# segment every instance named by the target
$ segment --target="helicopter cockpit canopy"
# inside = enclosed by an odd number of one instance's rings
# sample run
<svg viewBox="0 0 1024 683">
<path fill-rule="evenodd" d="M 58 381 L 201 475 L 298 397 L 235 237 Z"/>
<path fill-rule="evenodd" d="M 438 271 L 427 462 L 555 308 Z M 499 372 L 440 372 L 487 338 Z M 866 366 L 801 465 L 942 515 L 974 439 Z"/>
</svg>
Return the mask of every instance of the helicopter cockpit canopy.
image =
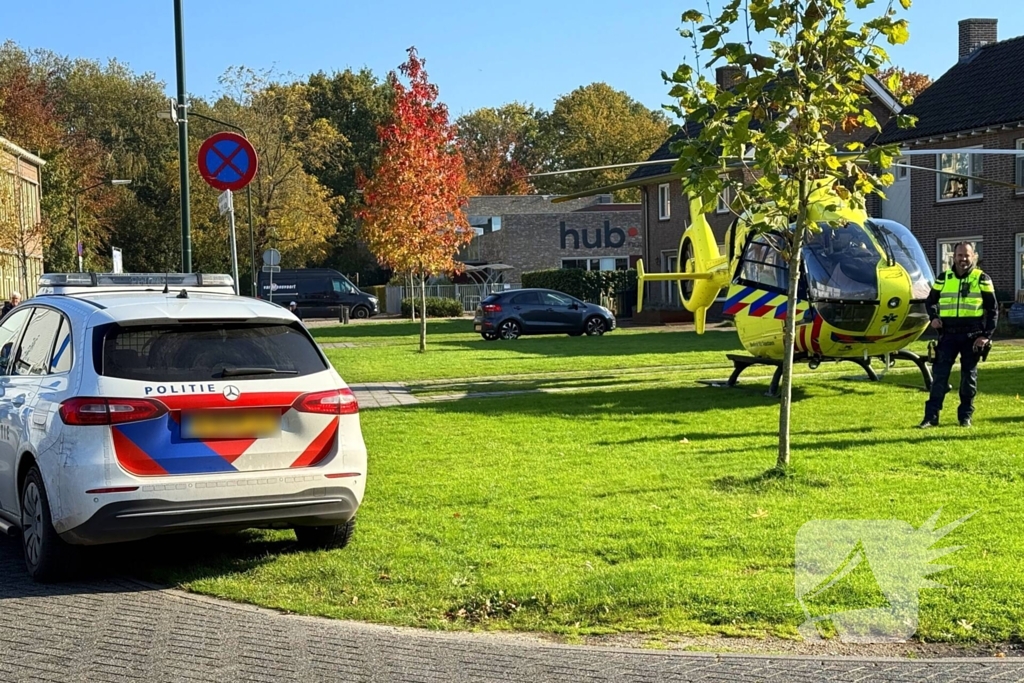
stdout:
<svg viewBox="0 0 1024 683">
<path fill-rule="evenodd" d="M 906 324 L 913 326 L 928 318 L 923 308 L 934 278 L 928 260 L 916 239 L 906 227 L 894 221 L 871 219 L 863 226 L 853 223 L 834 228 L 823 222 L 803 247 L 804 272 L 800 285 L 800 299 L 810 299 L 819 314 L 834 327 L 853 332 L 866 330 L 880 305 L 879 296 L 878 268 L 898 264 L 906 270 L 911 280 L 911 313 Z M 778 233 L 771 232 L 751 236 L 745 246 L 736 276 L 736 282 L 779 293 L 785 293 L 788 279 L 788 266 L 783 256 L 786 240 Z"/>
<path fill-rule="evenodd" d="M 809 298 L 814 300 L 870 302 L 879 300 L 877 267 L 882 255 L 866 229 L 856 224 L 849 223 L 839 228 L 821 225 L 819 231 L 808 240 L 803 251 Z"/>
<path fill-rule="evenodd" d="M 935 278 L 927 256 L 917 240 L 908 228 L 898 222 L 881 219 L 870 219 L 869 224 L 881 237 L 883 243 L 888 249 L 895 261 L 905 268 L 911 279 L 912 301 L 922 302 L 927 299 Z"/>
</svg>

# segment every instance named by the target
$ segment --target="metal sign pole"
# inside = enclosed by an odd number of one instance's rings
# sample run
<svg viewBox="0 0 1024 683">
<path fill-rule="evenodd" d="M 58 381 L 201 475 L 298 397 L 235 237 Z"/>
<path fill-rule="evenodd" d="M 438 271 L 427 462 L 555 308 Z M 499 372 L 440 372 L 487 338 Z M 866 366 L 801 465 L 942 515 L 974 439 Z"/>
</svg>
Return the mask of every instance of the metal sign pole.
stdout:
<svg viewBox="0 0 1024 683">
<path fill-rule="evenodd" d="M 232 263 L 232 273 L 234 280 L 234 286 L 235 294 L 239 295 L 239 273 L 238 258 L 236 240 L 235 217 L 234 207 L 229 213 L 230 237 L 230 244 Z"/>
<path fill-rule="evenodd" d="M 236 240 L 235 217 L 233 202 L 233 194 L 230 190 L 226 190 L 220 195 L 218 203 L 221 215 L 227 214 L 229 217 L 229 247 L 231 256 L 232 276 L 234 280 L 234 291 L 237 296 L 239 293 L 238 264 L 238 260 Z"/>
</svg>

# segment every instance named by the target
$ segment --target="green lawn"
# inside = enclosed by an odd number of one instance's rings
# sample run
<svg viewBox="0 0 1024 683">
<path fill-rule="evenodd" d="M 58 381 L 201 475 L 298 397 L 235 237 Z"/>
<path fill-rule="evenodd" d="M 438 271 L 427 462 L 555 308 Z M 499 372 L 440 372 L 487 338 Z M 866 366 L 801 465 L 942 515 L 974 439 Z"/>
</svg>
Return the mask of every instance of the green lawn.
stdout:
<svg viewBox="0 0 1024 683">
<path fill-rule="evenodd" d="M 775 459 L 778 403 L 762 395 L 768 381 L 763 376 L 735 389 L 704 387 L 695 380 L 727 376 L 723 352 L 737 348 L 734 335 L 619 330 L 603 338 L 537 338 L 485 344 L 461 322 L 432 323 L 431 351 L 419 357 L 409 324 L 356 325 L 319 332 L 321 338 L 366 344 L 330 352 L 348 382 L 481 377 L 514 373 L 500 383 L 458 383 L 463 389 L 564 384 L 574 392 L 483 398 L 362 412 L 363 431 L 370 454 L 369 485 L 352 546 L 339 552 L 294 552 L 290 531 L 254 533 L 225 542 L 165 539 L 148 544 L 143 574 L 199 592 L 307 614 L 445 629 L 511 629 L 569 634 L 616 631 L 792 635 L 804 616 L 794 597 L 794 541 L 803 523 L 821 519 L 899 519 L 918 527 L 940 508 L 942 524 L 976 511 L 975 516 L 939 544 L 965 547 L 942 561 L 954 567 L 934 577 L 947 587 L 921 591 L 920 635 L 927 640 L 1000 641 L 1021 638 L 1024 607 L 1022 472 L 1022 348 L 998 346 L 982 370 L 975 429 L 950 426 L 923 432 L 911 428 L 922 416 L 924 396 L 916 371 L 891 374 L 877 385 L 843 378 L 861 373 L 854 365 L 801 376 L 795 394 L 794 468 L 784 478 L 767 474 Z M 871 586 L 857 582 L 831 599 L 832 608 L 856 607 L 872 599 Z M 952 424 L 957 397 L 951 393 L 945 423 Z"/>
<path fill-rule="evenodd" d="M 315 328 L 312 332 L 320 343 L 347 342 L 356 344 L 355 348 L 327 348 L 327 355 L 348 383 L 383 381 L 416 382 L 426 380 L 536 374 L 594 372 L 603 370 L 701 364 L 728 366 L 723 353 L 741 351 L 735 333 L 717 332 L 705 334 L 700 347 L 682 358 L 679 353 L 679 335 L 661 330 L 617 330 L 602 337 L 569 337 L 565 335 L 525 337 L 513 342 L 501 341 L 487 342 L 473 332 L 471 320 L 430 321 L 428 328 L 428 353 L 418 352 L 418 325 L 406 322 L 352 325 L 347 327 Z"/>
</svg>

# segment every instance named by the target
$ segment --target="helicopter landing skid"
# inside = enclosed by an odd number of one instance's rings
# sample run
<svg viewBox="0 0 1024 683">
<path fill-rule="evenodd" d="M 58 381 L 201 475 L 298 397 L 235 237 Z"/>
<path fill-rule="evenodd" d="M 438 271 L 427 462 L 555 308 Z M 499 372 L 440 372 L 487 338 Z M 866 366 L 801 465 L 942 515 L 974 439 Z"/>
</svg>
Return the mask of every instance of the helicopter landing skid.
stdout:
<svg viewBox="0 0 1024 683">
<path fill-rule="evenodd" d="M 779 360 L 760 358 L 727 353 L 727 358 L 734 363 L 734 371 L 726 383 L 727 386 L 732 387 L 736 385 L 741 374 L 749 367 L 760 365 L 772 366 L 776 368 L 774 373 L 766 396 L 774 398 L 779 397 L 779 386 L 781 382 L 783 371 L 783 362 Z M 859 365 L 865 372 L 869 381 L 878 382 L 879 378 L 870 364 L 869 360 L 853 358 L 829 360 L 846 361 Z M 794 354 L 794 363 L 807 362 L 814 370 L 823 359 L 809 356 L 805 353 Z M 908 357 L 917 355 L 907 352 L 910 356 L 904 357 L 894 353 L 893 358 L 900 358 L 917 362 L 923 373 L 927 373 L 927 368 L 923 366 L 923 360 L 919 358 L 915 359 Z M 930 385 L 930 372 L 926 377 L 926 384 Z"/>
<path fill-rule="evenodd" d="M 890 355 L 891 363 L 890 368 L 896 360 L 906 360 L 915 363 L 921 372 L 923 379 L 925 391 L 930 391 L 932 384 L 932 374 L 930 369 L 927 364 L 927 359 L 913 352 L 904 349 L 896 352 Z"/>
</svg>

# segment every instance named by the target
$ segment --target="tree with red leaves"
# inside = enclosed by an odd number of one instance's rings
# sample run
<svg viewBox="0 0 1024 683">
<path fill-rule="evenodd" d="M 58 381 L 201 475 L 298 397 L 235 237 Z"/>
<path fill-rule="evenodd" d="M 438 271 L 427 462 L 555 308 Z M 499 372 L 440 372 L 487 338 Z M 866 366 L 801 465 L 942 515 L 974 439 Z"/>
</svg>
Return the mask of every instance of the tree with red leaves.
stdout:
<svg viewBox="0 0 1024 683">
<path fill-rule="evenodd" d="M 932 79 L 923 73 L 908 71 L 898 66 L 891 66 L 877 72 L 876 78 L 888 87 L 898 99 L 903 99 L 905 95 L 915 99 L 932 84 Z"/>
<path fill-rule="evenodd" d="M 462 153 L 464 157 L 470 185 L 475 195 L 519 195 L 533 193 L 533 187 L 528 175 L 540 170 L 543 158 L 540 142 L 540 128 L 544 113 L 531 106 L 515 102 L 496 108 L 482 108 L 460 117 L 456 123 Z"/>
<path fill-rule="evenodd" d="M 411 272 L 420 279 L 420 352 L 426 351 L 426 305 L 425 282 L 430 275 L 460 271 L 461 265 L 454 259 L 460 249 L 472 239 L 473 233 L 463 210 L 466 203 L 466 167 L 457 145 L 455 127 L 450 124 L 447 107 L 438 101 L 438 87 L 429 82 L 423 64 L 414 47 L 408 50 L 409 60 L 398 68 L 409 82 L 407 87 L 393 71 L 388 77 L 394 92 L 392 121 L 378 129 L 381 152 L 373 177 L 363 184 L 364 207 L 358 212 L 363 221 L 363 238 L 381 264 L 397 272 Z"/>
</svg>

